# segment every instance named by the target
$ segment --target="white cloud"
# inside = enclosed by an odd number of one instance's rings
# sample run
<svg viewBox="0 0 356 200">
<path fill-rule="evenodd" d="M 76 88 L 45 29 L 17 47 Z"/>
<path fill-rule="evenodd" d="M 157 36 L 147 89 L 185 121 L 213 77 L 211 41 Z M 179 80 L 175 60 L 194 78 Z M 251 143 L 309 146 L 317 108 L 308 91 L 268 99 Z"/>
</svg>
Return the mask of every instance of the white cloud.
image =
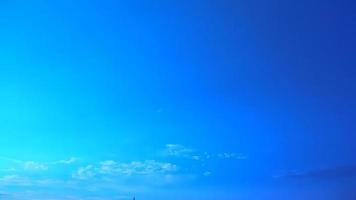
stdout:
<svg viewBox="0 0 356 200">
<path fill-rule="evenodd" d="M 0 155 L 0 160 L 6 161 L 12 164 L 12 166 L 10 168 L 6 169 L 1 169 L 1 171 L 19 171 L 23 170 L 28 171 L 43 171 L 47 170 L 51 167 L 57 165 L 67 165 L 72 164 L 78 160 L 78 158 L 72 157 L 71 157 L 67 159 L 60 160 L 49 162 L 45 162 L 31 161 L 25 161 L 17 159 L 1 156 Z"/>
<path fill-rule="evenodd" d="M 48 168 L 48 166 L 46 164 L 42 163 L 40 163 L 32 161 L 25 161 L 23 164 L 24 169 L 27 170 L 36 171 L 43 170 L 47 170 Z"/>
<path fill-rule="evenodd" d="M 217 155 L 218 158 L 225 159 L 247 159 L 247 156 L 243 154 L 231 153 L 221 153 Z"/>
<path fill-rule="evenodd" d="M 209 152 L 199 153 L 199 152 L 192 149 L 179 144 L 166 144 L 165 147 L 165 151 L 164 149 L 165 155 L 166 155 L 174 157 L 177 157 L 189 159 L 200 161 L 212 159 L 246 159 L 247 157 L 246 155 L 238 153 L 227 153 L 229 152 L 221 153 L 207 153 Z"/>
<path fill-rule="evenodd" d="M 99 172 L 103 174 L 115 174 L 136 175 L 134 174 L 143 175 L 162 173 L 163 174 L 176 171 L 177 170 L 177 166 L 171 163 L 160 162 L 153 160 L 139 161 L 135 161 L 127 163 L 118 163 L 114 161 L 104 161 L 100 163 Z"/>
<path fill-rule="evenodd" d="M 93 166 L 91 165 L 87 165 L 89 166 L 81 167 L 76 171 L 76 172 L 72 174 L 72 177 L 76 179 L 80 179 L 82 180 L 90 178 L 96 175 L 95 172 L 95 170 Z"/>
<path fill-rule="evenodd" d="M 170 156 L 182 156 L 182 157 L 190 155 L 193 151 L 194 150 L 185 147 L 185 146 L 178 144 L 166 144 L 165 152 Z"/>
<path fill-rule="evenodd" d="M 56 162 L 53 163 L 57 164 L 55 163 L 62 164 L 71 164 L 77 161 L 79 159 L 75 157 L 71 157 L 71 158 L 63 160 L 60 160 Z"/>
<path fill-rule="evenodd" d="M 162 175 L 172 173 L 177 171 L 177 166 L 171 163 L 160 162 L 153 160 L 139 161 L 135 161 L 127 163 L 122 163 L 111 160 L 106 160 L 94 165 L 87 165 L 89 166 L 79 168 L 75 173 L 73 173 L 72 177 L 78 179 L 87 179 L 96 176 L 116 176 L 123 175 L 127 176 L 136 175 Z"/>
</svg>

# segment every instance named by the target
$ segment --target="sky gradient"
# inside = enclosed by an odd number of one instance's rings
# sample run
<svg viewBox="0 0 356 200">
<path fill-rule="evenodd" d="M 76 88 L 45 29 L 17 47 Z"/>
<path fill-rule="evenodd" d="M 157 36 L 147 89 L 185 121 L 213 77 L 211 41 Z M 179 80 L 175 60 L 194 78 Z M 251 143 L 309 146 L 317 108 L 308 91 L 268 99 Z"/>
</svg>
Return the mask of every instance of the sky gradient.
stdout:
<svg viewBox="0 0 356 200">
<path fill-rule="evenodd" d="M 350 0 L 280 1 L 245 0 L 185 1 L 142 0 L 124 1 L 97 0 L 85 1 L 72 1 L 17 0 L 0 1 L 0 199 L 21 200 L 57 200 L 64 199 L 113 200 L 128 200 L 135 196 L 137 200 L 189 199 L 216 200 L 354 200 L 356 196 L 356 82 L 356 3 Z"/>
</svg>

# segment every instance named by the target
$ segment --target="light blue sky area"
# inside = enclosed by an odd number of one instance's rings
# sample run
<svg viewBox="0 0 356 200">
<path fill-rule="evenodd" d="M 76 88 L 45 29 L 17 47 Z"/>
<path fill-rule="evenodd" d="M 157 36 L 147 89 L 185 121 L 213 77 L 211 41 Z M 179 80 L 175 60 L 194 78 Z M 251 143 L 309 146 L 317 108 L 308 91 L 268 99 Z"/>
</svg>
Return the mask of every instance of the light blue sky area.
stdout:
<svg viewBox="0 0 356 200">
<path fill-rule="evenodd" d="M 25 200 L 30 199 L 130 199 L 135 195 L 138 200 L 180 199 L 269 200 L 318 200 L 355 199 L 356 173 L 355 118 L 355 45 L 355 3 L 344 1 L 260 1 L 160 1 L 156 0 L 112 1 L 68 1 L 16 0 L 0 2 L 0 198 Z"/>
</svg>

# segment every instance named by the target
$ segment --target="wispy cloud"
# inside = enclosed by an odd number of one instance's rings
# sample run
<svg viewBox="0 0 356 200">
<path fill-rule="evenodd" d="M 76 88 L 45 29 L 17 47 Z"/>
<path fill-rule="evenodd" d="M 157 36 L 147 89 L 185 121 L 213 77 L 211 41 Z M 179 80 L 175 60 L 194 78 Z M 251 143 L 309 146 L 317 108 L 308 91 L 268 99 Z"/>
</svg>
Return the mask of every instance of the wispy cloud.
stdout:
<svg viewBox="0 0 356 200">
<path fill-rule="evenodd" d="M 193 151 L 193 150 L 182 145 L 178 144 L 166 144 L 165 147 L 165 153 L 170 156 L 184 156 L 182 157 L 190 155 Z"/>
<path fill-rule="evenodd" d="M 239 153 L 221 153 L 217 154 L 218 159 L 219 158 L 226 159 L 247 159 L 247 155 L 246 155 Z"/>
<path fill-rule="evenodd" d="M 79 159 L 75 157 L 71 157 L 67 159 L 53 161 L 47 162 L 41 161 L 27 160 L 23 160 L 11 158 L 3 156 L 0 156 L 0 160 L 2 160 L 9 163 L 13 163 L 14 165 L 9 169 L 1 170 L 4 171 L 18 171 L 22 170 L 29 171 L 43 171 L 47 170 L 51 167 L 58 165 L 67 165 L 75 163 L 75 162 Z"/>
<path fill-rule="evenodd" d="M 74 157 L 72 157 L 67 159 L 55 161 L 54 164 L 71 164 L 76 162 L 77 160 L 78 162 L 78 158 Z"/>
<path fill-rule="evenodd" d="M 35 171 L 42 170 L 46 170 L 48 169 L 48 165 L 44 163 L 42 163 L 31 161 L 25 161 L 24 163 L 23 161 L 23 166 L 25 170 L 31 170 Z"/>
<path fill-rule="evenodd" d="M 77 171 L 72 174 L 72 177 L 76 179 L 80 179 L 82 180 L 90 178 L 95 176 L 96 175 L 96 171 L 94 167 L 92 165 L 88 165 L 84 167 L 80 167 Z"/>
<path fill-rule="evenodd" d="M 333 180 L 345 178 L 356 177 L 356 165 L 351 165 L 347 166 L 343 166 L 326 168 L 310 170 L 296 170 L 286 171 L 279 174 L 273 177 L 277 178 L 281 178 L 300 179 L 316 179 L 329 180 Z"/>
<path fill-rule="evenodd" d="M 102 161 L 97 164 L 93 165 L 88 165 L 80 168 L 75 172 L 72 175 L 73 178 L 82 179 L 87 179 L 98 175 L 103 176 L 116 176 L 123 175 L 127 176 L 136 175 L 151 175 L 166 174 L 171 173 L 177 171 L 177 166 L 174 164 L 166 162 L 161 162 L 153 160 L 139 161 L 135 161 L 127 163 L 123 163 L 110 160 L 105 160 L 107 161 Z"/>
<path fill-rule="evenodd" d="M 212 173 L 209 171 L 207 171 L 203 173 L 203 176 L 211 176 Z"/>
<path fill-rule="evenodd" d="M 214 153 L 202 152 L 183 146 L 185 145 L 177 144 L 166 144 L 165 147 L 164 151 L 164 155 L 172 157 L 177 157 L 195 160 L 199 161 L 199 160 L 220 159 L 239 159 L 237 160 L 247 159 L 247 155 L 245 155 L 241 153 L 233 153 L 229 152 L 219 153 Z"/>
</svg>

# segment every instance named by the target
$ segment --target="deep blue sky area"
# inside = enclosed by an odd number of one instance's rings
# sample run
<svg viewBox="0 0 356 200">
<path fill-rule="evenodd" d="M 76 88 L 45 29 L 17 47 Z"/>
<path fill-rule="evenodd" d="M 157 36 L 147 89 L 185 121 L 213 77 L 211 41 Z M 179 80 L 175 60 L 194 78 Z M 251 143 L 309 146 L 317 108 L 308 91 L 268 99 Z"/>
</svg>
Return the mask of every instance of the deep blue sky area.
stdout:
<svg viewBox="0 0 356 200">
<path fill-rule="evenodd" d="M 190 199 L 213 200 L 352 200 L 356 199 L 356 144 L 356 2 L 349 0 L 317 0 L 281 1 L 244 0 L 184 1 L 142 0 L 124 1 L 98 0 L 82 1 L 6 0 L 0 3 L 0 198 L 12 200 L 80 200 L 128 200 L 136 196 L 136 200 Z"/>
</svg>

